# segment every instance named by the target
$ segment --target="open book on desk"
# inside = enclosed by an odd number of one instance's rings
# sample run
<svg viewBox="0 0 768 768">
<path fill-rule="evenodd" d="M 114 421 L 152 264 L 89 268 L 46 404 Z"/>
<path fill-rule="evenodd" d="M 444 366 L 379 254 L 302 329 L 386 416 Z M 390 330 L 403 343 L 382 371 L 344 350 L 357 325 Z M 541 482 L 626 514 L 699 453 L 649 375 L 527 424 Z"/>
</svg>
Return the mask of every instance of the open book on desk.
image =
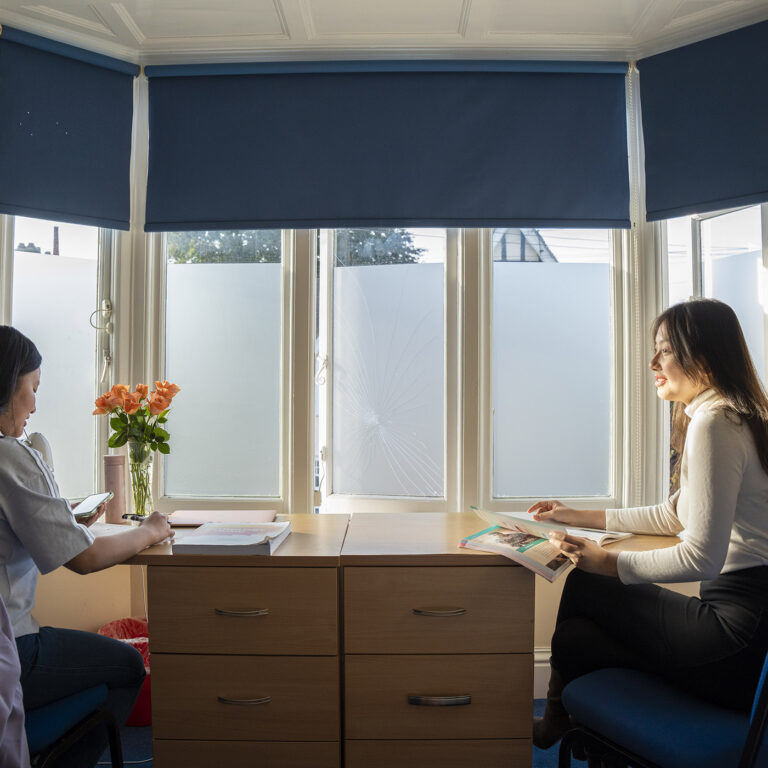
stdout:
<svg viewBox="0 0 768 768">
<path fill-rule="evenodd" d="M 291 527 L 290 521 L 244 524 L 213 522 L 205 523 L 199 527 L 177 535 L 172 544 L 173 554 L 269 555 L 275 552 L 280 545 L 290 533 Z"/>
<path fill-rule="evenodd" d="M 525 532 L 547 538 L 549 531 L 561 531 L 574 536 L 588 539 L 602 546 L 602 545 L 630 537 L 633 533 L 570 526 L 554 521 L 536 521 L 527 513 L 519 513 L 515 512 L 501 513 L 471 507 L 480 518 L 491 524 L 506 528 Z"/>
<path fill-rule="evenodd" d="M 571 569 L 573 563 L 551 543 L 548 537 L 550 531 L 559 530 L 594 541 L 600 545 L 633 535 L 628 533 L 571 527 L 558 523 L 534 521 L 526 513 L 497 513 L 473 507 L 474 511 L 491 526 L 462 539 L 460 547 L 497 553 L 507 557 L 524 566 L 552 582 Z"/>
</svg>

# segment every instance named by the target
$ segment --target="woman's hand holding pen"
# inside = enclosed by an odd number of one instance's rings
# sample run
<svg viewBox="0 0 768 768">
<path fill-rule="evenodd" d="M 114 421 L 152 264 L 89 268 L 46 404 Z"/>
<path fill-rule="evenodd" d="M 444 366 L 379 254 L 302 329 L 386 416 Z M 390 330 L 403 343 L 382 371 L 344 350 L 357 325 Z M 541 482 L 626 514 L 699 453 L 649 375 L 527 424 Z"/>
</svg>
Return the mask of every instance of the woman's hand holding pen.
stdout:
<svg viewBox="0 0 768 768">
<path fill-rule="evenodd" d="M 149 515 L 140 523 L 140 527 L 150 532 L 153 537 L 153 544 L 158 543 L 167 539 L 172 539 L 175 534 L 168 521 L 168 516 L 156 511 Z"/>
</svg>

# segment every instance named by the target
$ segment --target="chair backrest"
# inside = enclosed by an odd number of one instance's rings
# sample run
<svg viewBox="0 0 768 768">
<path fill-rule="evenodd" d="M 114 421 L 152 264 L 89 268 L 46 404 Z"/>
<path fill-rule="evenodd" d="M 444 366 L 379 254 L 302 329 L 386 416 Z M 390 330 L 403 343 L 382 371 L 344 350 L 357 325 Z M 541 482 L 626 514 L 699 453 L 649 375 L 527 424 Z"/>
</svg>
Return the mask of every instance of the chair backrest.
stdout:
<svg viewBox="0 0 768 768">
<path fill-rule="evenodd" d="M 739 764 L 739 768 L 751 768 L 751 766 L 768 766 L 768 745 L 764 744 L 764 735 L 768 719 L 768 688 L 765 683 L 768 676 L 768 655 L 767 653 L 756 689 L 750 720 L 750 725 L 742 755 Z"/>
</svg>

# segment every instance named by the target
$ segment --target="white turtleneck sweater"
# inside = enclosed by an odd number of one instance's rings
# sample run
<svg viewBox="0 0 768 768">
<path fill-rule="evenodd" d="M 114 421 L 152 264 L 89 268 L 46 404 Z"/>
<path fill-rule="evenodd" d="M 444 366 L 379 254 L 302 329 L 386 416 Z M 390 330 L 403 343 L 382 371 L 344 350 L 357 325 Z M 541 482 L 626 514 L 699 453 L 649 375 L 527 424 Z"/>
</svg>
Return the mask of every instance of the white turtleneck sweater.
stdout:
<svg viewBox="0 0 768 768">
<path fill-rule="evenodd" d="M 680 466 L 680 490 L 664 503 L 656 506 L 606 510 L 606 528 L 644 534 L 679 535 L 683 541 L 675 547 L 641 552 L 621 552 L 618 557 L 618 573 L 622 583 L 683 582 L 712 579 L 722 573 L 768 564 L 768 475 L 761 466 L 749 427 L 737 417 L 726 412 L 717 393 L 710 389 L 698 395 L 685 409 L 690 420 Z"/>
</svg>

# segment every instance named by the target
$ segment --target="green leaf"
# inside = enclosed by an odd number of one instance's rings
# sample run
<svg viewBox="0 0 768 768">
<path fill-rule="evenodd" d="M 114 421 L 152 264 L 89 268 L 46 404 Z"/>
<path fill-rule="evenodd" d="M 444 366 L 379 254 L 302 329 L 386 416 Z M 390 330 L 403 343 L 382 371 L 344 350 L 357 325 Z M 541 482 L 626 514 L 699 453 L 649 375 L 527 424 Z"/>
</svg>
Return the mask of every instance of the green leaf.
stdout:
<svg viewBox="0 0 768 768">
<path fill-rule="evenodd" d="M 162 424 L 167 422 L 167 417 L 163 416 L 160 416 L 157 421 Z"/>
<path fill-rule="evenodd" d="M 151 450 L 153 451 L 158 450 L 159 445 L 155 442 L 151 442 L 150 445 Z"/>
<path fill-rule="evenodd" d="M 109 439 L 108 442 L 109 447 L 115 448 L 122 446 L 126 444 L 128 440 L 128 435 L 124 432 L 114 433 Z"/>
<path fill-rule="evenodd" d="M 118 412 L 118 418 L 125 424 L 129 424 L 129 418 L 127 414 L 123 411 Z"/>
<path fill-rule="evenodd" d="M 119 417 L 115 416 L 110 419 L 110 426 L 116 431 L 120 431 L 124 428 L 124 423 Z"/>
<path fill-rule="evenodd" d="M 154 436 L 159 440 L 168 440 L 170 436 L 167 431 L 159 427 L 155 427 L 154 432 Z"/>
<path fill-rule="evenodd" d="M 161 454 L 165 454 L 166 455 L 170 453 L 170 446 L 166 443 L 162 443 L 158 444 L 157 449 Z"/>
</svg>

